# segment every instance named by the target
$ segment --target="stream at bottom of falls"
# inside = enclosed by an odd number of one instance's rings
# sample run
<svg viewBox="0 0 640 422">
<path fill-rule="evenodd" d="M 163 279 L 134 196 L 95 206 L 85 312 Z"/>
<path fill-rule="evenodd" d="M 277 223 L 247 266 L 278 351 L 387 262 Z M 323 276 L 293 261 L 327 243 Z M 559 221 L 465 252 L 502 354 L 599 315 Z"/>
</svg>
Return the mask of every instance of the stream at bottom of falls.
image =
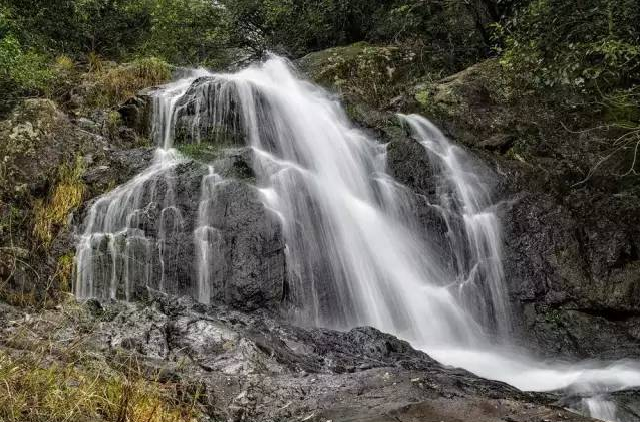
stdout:
<svg viewBox="0 0 640 422">
<path fill-rule="evenodd" d="M 433 358 L 444 364 L 465 369 L 481 377 L 504 382 L 524 391 L 552 392 L 556 391 L 567 398 L 565 406 L 580 413 L 608 422 L 633 422 L 634 420 L 618 414 L 617 404 L 609 397 L 610 393 L 640 386 L 640 366 L 637 361 L 625 360 L 605 362 L 595 360 L 570 363 L 543 361 L 527 356 L 526 351 L 506 348 L 480 349 L 420 348 Z"/>
<path fill-rule="evenodd" d="M 77 249 L 75 290 L 77 297 L 129 298 L 131 287 L 155 282 L 154 288 L 180 293 L 178 280 L 185 279 L 175 263 L 183 259 L 172 251 L 172 238 L 183 235 L 195 244 L 193 262 L 196 284 L 191 292 L 200 301 L 208 304 L 212 296 L 212 277 L 221 254 L 222 236 L 210 208 L 223 181 L 210 165 L 203 177 L 193 233 L 183 233 L 184 214 L 176 205 L 175 167 L 186 160 L 173 147 L 177 124 L 195 143 L 229 129 L 241 133 L 251 151 L 257 189 L 266 207 L 279 217 L 287 247 L 288 297 L 297 307 L 301 323 L 340 329 L 370 325 L 410 342 L 443 364 L 460 367 L 485 378 L 503 381 L 525 391 L 557 391 L 568 400 L 565 406 L 603 420 L 626 422 L 609 395 L 613 392 L 640 386 L 640 363 L 631 361 L 566 363 L 542 361 L 529 356 L 528 352 L 503 346 L 491 346 L 491 338 L 501 338 L 500 344 L 509 344 L 512 316 L 504 277 L 500 224 L 485 168 L 465 150 L 450 143 L 427 119 L 416 115 L 398 115 L 399 123 L 424 150 L 437 188 L 424 207 L 432 212 L 441 229 L 424 234 L 413 201 L 419 199 L 393 178 L 387 169 L 387 147 L 354 127 L 338 102 L 323 90 L 299 78 L 285 60 L 275 57 L 234 74 L 213 74 L 200 70 L 185 79 L 158 88 L 153 95 L 153 135 L 159 147 L 151 166 L 131 181 L 96 200 L 88 213 Z M 155 209 L 160 209 L 155 238 L 151 239 L 139 223 Z"/>
</svg>

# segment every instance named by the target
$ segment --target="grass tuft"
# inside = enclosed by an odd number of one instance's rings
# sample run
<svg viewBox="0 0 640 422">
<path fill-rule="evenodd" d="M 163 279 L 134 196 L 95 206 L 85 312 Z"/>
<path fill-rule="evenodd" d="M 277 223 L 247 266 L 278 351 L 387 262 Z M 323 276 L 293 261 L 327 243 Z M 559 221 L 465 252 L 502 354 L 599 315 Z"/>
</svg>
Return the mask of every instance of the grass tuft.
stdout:
<svg viewBox="0 0 640 422">
<path fill-rule="evenodd" d="M 34 211 L 35 215 L 33 233 L 35 237 L 43 246 L 48 247 L 58 230 L 65 226 L 67 217 L 71 211 L 81 205 L 86 189 L 82 176 L 84 172 L 84 164 L 81 157 L 77 157 L 74 164 L 71 166 L 64 164 L 59 168 L 58 177 L 58 182 L 47 201 L 35 200 Z"/>
<path fill-rule="evenodd" d="M 138 91 L 147 87 L 164 83 L 170 79 L 171 75 L 171 68 L 169 64 L 159 59 L 151 57 L 149 58 L 138 59 L 130 63 L 106 69 L 101 65 L 95 76 L 96 80 L 93 96 L 94 105 L 100 107 L 107 108 L 115 106 L 133 95 Z"/>
<path fill-rule="evenodd" d="M 197 420 L 197 394 L 191 403 L 182 402 L 175 397 L 174 390 L 176 386 L 143 379 L 134 364 L 119 371 L 109 368 L 90 368 L 80 369 L 75 363 L 49 362 L 45 355 L 24 353 L 19 356 L 0 351 L 0 422 L 56 422 L 79 421 L 138 422 L 189 422 Z"/>
</svg>

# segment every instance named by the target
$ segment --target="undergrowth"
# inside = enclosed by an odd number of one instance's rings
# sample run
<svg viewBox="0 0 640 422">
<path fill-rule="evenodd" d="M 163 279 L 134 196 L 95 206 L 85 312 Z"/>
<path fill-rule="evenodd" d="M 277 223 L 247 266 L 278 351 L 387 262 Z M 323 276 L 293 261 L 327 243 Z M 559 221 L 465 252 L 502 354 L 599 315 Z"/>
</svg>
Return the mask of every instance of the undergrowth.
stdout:
<svg viewBox="0 0 640 422">
<path fill-rule="evenodd" d="M 86 191 L 86 186 L 83 181 L 82 177 L 84 170 L 84 165 L 81 157 L 77 157 L 73 165 L 64 164 L 59 168 L 58 175 L 58 182 L 47 201 L 36 200 L 34 208 L 34 224 L 33 233 L 35 237 L 43 246 L 48 247 L 57 231 L 66 224 L 66 219 L 71 211 L 81 205 L 84 196 Z"/>
<path fill-rule="evenodd" d="M 104 65 L 98 58 L 92 58 L 89 68 L 95 71 L 89 76 L 96 79 L 92 95 L 93 106 L 107 108 L 112 107 L 132 96 L 138 91 L 147 87 L 167 82 L 171 76 L 171 68 L 169 64 L 159 59 L 151 57 L 138 59 L 130 63 L 119 65 L 109 68 Z"/>
<path fill-rule="evenodd" d="M 108 365 L 103 357 L 88 352 L 85 344 L 86 338 L 94 329 L 96 322 L 86 314 L 86 310 L 72 302 L 62 306 L 62 312 L 49 313 L 45 320 L 36 315 L 34 321 L 20 323 L 10 333 L 6 333 L 0 340 L 0 422 L 74 422 L 78 421 L 107 422 L 196 422 L 201 415 L 198 405 L 201 393 L 197 390 L 186 393 L 182 385 L 171 381 L 161 381 L 157 371 L 151 373 L 131 355 L 115 355 L 110 357 Z M 68 325 L 72 323 L 77 334 L 65 340 L 58 339 L 54 333 Z M 34 327 L 33 324 L 44 325 L 46 329 Z"/>
<path fill-rule="evenodd" d="M 196 403 L 182 403 L 172 396 L 175 386 L 144 380 L 135 365 L 117 370 L 100 368 L 80 369 L 73 363 L 47 362 L 47 356 L 29 353 L 16 356 L 0 351 L 0 422 L 60 422 L 89 420 L 96 421 L 125 422 L 187 422 L 195 420 L 196 412 Z"/>
</svg>

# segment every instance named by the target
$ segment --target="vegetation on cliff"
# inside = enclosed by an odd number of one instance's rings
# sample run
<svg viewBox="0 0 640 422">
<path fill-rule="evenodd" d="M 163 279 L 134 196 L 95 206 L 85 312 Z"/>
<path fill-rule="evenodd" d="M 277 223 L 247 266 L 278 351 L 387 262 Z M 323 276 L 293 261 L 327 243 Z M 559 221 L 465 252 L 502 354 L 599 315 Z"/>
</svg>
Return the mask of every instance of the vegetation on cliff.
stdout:
<svg viewBox="0 0 640 422">
<path fill-rule="evenodd" d="M 117 108 L 139 90 L 167 81 L 179 66 L 206 66 L 222 70 L 243 65 L 272 51 L 296 60 L 311 78 L 341 94 L 350 118 L 388 139 L 390 168 L 402 164 L 408 174 L 397 179 L 415 190 L 422 164 L 410 164 L 412 152 L 397 140 L 407 136 L 392 116 L 394 112 L 420 112 L 438 121 L 457 142 L 469 146 L 508 176 L 510 194 L 524 192 L 532 196 L 513 208 L 505 228 L 520 244 L 506 246 L 510 253 L 512 283 L 521 283 L 514 295 L 525 304 L 526 327 L 547 351 L 552 343 L 562 355 L 636 354 L 638 302 L 638 210 L 640 158 L 640 3 L 634 0 L 395 0 L 382 2 L 355 0 L 0 0 L 0 253 L 0 301 L 27 308 L 60 307 L 62 314 L 69 311 L 64 292 L 70 292 L 73 263 L 73 238 L 70 228 L 86 201 L 123 182 L 147 163 L 146 136 L 125 126 Z M 135 362 L 110 365 L 69 348 L 59 349 L 57 340 L 18 344 L 6 335 L 0 345 L 0 421 L 76 420 L 185 421 L 194 419 L 198 389 L 182 396 L 181 385 L 140 372 Z M 188 144 L 180 148 L 185 156 L 206 160 L 221 154 L 217 147 Z M 254 177 L 244 161 L 230 156 L 231 176 L 244 180 Z M 83 325 L 73 318 L 73 329 L 82 331 Z"/>
<path fill-rule="evenodd" d="M 82 133 L 96 134 L 115 144 L 139 145 L 125 129 L 115 108 L 138 90 L 168 80 L 177 65 L 228 67 L 259 57 L 270 50 L 295 58 L 307 55 L 300 63 L 315 80 L 334 88 L 347 100 L 347 112 L 356 120 L 375 126 L 376 113 L 387 110 L 416 110 L 444 120 L 459 117 L 472 108 L 460 98 L 469 98 L 533 117 L 524 125 L 514 113 L 506 113 L 496 122 L 508 132 L 503 138 L 488 140 L 517 160 L 529 161 L 539 148 L 532 127 L 539 127 L 542 134 L 563 127 L 566 133 L 606 130 L 606 147 L 578 164 L 584 181 L 606 168 L 610 175 L 635 176 L 638 170 L 640 79 L 640 7 L 635 1 L 589 0 L 585 1 L 533 0 L 434 1 L 400 0 L 384 2 L 329 0 L 308 1 L 200 0 L 65 0 L 54 2 L 41 0 L 3 0 L 0 4 L 0 94 L 4 99 L 0 110 L 7 118 L 4 128 L 8 140 L 3 147 L 2 224 L 20 245 L 19 232 L 32 234 L 24 250 L 51 245 L 56 231 L 64 226 L 61 215 L 78 206 L 78 198 L 84 198 L 80 186 L 60 182 L 60 169 L 78 156 L 66 142 L 57 164 L 38 177 L 39 183 L 28 182 L 29 165 L 21 167 L 20 154 L 34 155 L 51 140 L 74 139 L 59 113 L 64 112 L 83 124 Z M 24 114 L 25 104 L 19 104 L 19 119 L 8 114 L 24 97 L 47 97 L 55 102 L 41 102 L 58 117 L 34 120 Z M 479 84 L 442 79 L 484 60 L 472 73 Z M 69 194 L 63 209 L 54 205 L 63 191 Z M 17 248 L 8 246 L 14 259 Z"/>
</svg>

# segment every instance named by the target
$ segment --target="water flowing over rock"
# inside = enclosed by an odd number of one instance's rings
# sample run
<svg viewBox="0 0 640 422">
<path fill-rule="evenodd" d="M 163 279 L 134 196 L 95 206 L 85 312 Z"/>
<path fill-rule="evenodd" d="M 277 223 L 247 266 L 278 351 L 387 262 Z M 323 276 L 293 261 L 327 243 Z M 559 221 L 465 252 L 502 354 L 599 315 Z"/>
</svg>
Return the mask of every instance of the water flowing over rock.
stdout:
<svg viewBox="0 0 640 422">
<path fill-rule="evenodd" d="M 206 167 L 187 159 L 172 149 L 176 104 L 195 79 L 193 76 L 150 93 L 153 112 L 151 132 L 159 147 L 149 167 L 130 181 L 97 199 L 88 209 L 77 250 L 75 292 L 78 298 L 135 299 L 149 287 L 168 293 L 192 295 L 207 303 L 213 298 L 243 309 L 275 306 L 283 296 L 285 267 L 282 236 L 275 217 L 264 207 L 255 188 L 232 177 L 215 183 Z M 225 174 L 233 174 L 232 166 L 243 160 L 242 153 L 220 158 L 219 164 Z"/>
<path fill-rule="evenodd" d="M 604 411 L 595 397 L 640 384 L 640 371 L 635 363 L 623 362 L 609 365 L 549 364 L 538 361 L 524 351 L 511 348 L 512 314 L 504 276 L 501 227 L 493 197 L 493 174 L 463 149 L 453 145 L 429 121 L 417 115 L 397 116 L 407 127 L 404 144 L 391 149 L 352 125 L 340 105 L 322 90 L 298 78 L 284 59 L 274 58 L 234 74 L 206 74 L 202 71 L 148 93 L 154 111 L 150 132 L 158 147 L 151 165 L 132 180 L 97 199 L 88 209 L 78 245 L 75 290 L 77 298 L 128 299 L 142 298 L 149 289 L 171 294 L 188 295 L 205 304 L 225 304 L 241 309 L 275 308 L 296 323 L 338 329 L 371 326 L 412 343 L 446 364 L 461 366 L 483 376 L 500 379 L 523 389 L 579 391 L 588 402 L 579 405 L 591 412 Z M 408 173 L 395 163 L 405 146 L 425 157 L 421 190 L 413 191 L 403 184 Z M 234 340 L 234 335 L 200 324 L 175 327 L 181 340 L 193 340 L 191 329 Z M 207 368 L 219 369 L 207 360 L 211 345 L 196 340 L 194 346 Z M 366 331 L 357 331 L 348 340 L 357 344 Z"/>
</svg>

